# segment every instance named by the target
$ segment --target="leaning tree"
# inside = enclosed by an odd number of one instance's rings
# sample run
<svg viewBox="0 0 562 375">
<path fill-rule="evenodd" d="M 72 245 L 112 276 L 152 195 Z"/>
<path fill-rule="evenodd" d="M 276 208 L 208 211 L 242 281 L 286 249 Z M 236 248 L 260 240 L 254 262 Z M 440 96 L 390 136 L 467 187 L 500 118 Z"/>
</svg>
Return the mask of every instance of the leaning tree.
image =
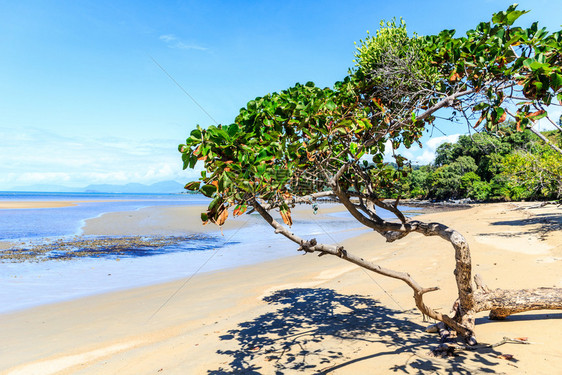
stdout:
<svg viewBox="0 0 562 375">
<path fill-rule="evenodd" d="M 384 199 L 411 170 L 408 161 L 397 150 L 402 146 L 408 148 L 419 141 L 424 130 L 433 125 L 438 114 L 456 120 L 462 119 L 488 131 L 501 131 L 500 124 L 511 116 L 516 120 L 519 128 L 531 128 L 534 122 L 547 116 L 547 107 L 562 99 L 562 35 L 539 29 L 536 22 L 529 28 L 513 27 L 514 21 L 525 12 L 512 7 L 493 15 L 492 21 L 482 23 L 462 37 L 455 38 L 453 29 L 428 37 L 408 36 L 404 22 L 382 24 L 376 34 L 361 41 L 357 48 L 356 65 L 347 77 L 332 88 L 318 88 L 311 82 L 251 100 L 231 124 L 196 128 L 179 148 L 185 168 L 194 168 L 199 160 L 205 165 L 199 180 L 188 183 L 186 189 L 200 192 L 212 199 L 206 212 L 201 214 L 202 221 L 223 225 L 231 209 L 234 216 L 243 214 L 249 207 L 261 215 L 277 233 L 296 243 L 301 251 L 335 256 L 381 275 L 401 280 L 413 290 L 416 307 L 425 315 L 442 322 L 474 344 L 475 313 L 490 310 L 490 317 L 500 319 L 517 312 L 540 309 L 562 309 L 562 288 L 547 288 L 516 290 L 487 289 L 476 277 L 473 285 L 470 247 L 461 233 L 441 223 L 430 223 L 409 219 L 400 211 L 397 200 L 388 201 Z M 298 203 L 310 203 L 322 197 L 331 197 L 341 203 L 358 222 L 385 237 L 388 242 L 400 240 L 413 232 L 440 237 L 452 245 L 456 262 L 454 271 L 458 292 L 453 316 L 442 314 L 424 303 L 424 294 L 439 289 L 420 285 L 406 272 L 387 269 L 353 254 L 353 250 L 300 237 L 288 228 L 292 225 L 291 208 Z M 394 221 L 383 219 L 377 212 L 378 208 L 389 210 L 395 217 Z M 395 163 L 391 167 L 382 157 L 391 150 Z M 279 222 L 272 217 L 270 210 L 279 210 L 284 223 Z"/>
</svg>

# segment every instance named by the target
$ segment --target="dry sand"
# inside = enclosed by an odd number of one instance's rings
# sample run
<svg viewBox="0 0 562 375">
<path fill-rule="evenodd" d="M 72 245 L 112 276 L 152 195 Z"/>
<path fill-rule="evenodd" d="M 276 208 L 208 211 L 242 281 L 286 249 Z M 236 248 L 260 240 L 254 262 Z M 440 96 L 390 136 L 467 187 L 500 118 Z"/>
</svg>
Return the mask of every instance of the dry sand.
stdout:
<svg viewBox="0 0 562 375">
<path fill-rule="evenodd" d="M 74 206 L 79 202 L 61 201 L 0 201 L 0 209 L 17 209 L 54 208 Z"/>
<path fill-rule="evenodd" d="M 527 337 L 531 345 L 511 344 L 471 352 L 461 351 L 455 357 L 435 358 L 428 351 L 437 344 L 437 336 L 423 332 L 427 324 L 415 309 L 410 289 L 401 282 L 368 273 L 337 258 L 305 255 L 218 272 L 198 275 L 190 279 L 48 305 L 1 316 L 0 369 L 6 374 L 291 374 L 295 373 L 352 374 L 475 374 L 480 373 L 511 374 L 554 374 L 562 368 L 562 313 L 554 311 L 518 314 L 501 323 L 488 321 L 484 312 L 478 316 L 477 334 L 480 343 L 496 343 L 504 337 Z M 521 288 L 544 286 L 562 287 L 562 214 L 560 208 L 549 206 L 537 209 L 512 211 L 512 204 L 487 204 L 466 210 L 424 215 L 421 220 L 442 222 L 464 233 L 471 245 L 474 271 L 481 274 L 490 287 Z M 345 241 L 345 248 L 386 267 L 407 271 L 424 287 L 439 285 L 442 290 L 427 295 L 426 303 L 448 313 L 455 296 L 453 249 L 442 240 L 413 234 L 395 244 L 387 244 L 374 232 Z M 512 354 L 514 359 L 509 361 L 497 357 L 501 354 Z"/>
<path fill-rule="evenodd" d="M 17 200 L 13 201 L 0 201 L 0 209 L 27 209 L 50 208 L 55 208 L 76 206 L 79 203 L 103 202 L 132 201 L 132 199 L 124 200 L 114 200 L 92 199 L 87 200 L 65 201 L 56 200 L 42 201 L 21 201 Z"/>
</svg>

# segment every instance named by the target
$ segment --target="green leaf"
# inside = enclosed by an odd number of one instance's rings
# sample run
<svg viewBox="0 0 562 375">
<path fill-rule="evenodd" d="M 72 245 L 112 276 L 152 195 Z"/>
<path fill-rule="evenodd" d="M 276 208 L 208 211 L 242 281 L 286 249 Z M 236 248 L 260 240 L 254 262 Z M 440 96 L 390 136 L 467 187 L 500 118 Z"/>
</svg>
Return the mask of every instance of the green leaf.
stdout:
<svg viewBox="0 0 562 375">
<path fill-rule="evenodd" d="M 190 133 L 190 137 L 191 136 L 195 138 L 200 140 L 201 138 L 202 133 L 201 130 L 197 129 L 195 129 Z"/>
<path fill-rule="evenodd" d="M 201 219 L 203 222 L 207 222 L 209 219 L 208 220 L 208 215 L 205 213 L 201 213 Z"/>
<path fill-rule="evenodd" d="M 222 197 L 218 196 L 211 201 L 208 207 L 208 212 L 216 212 L 219 206 L 222 205 L 223 201 Z"/>
<path fill-rule="evenodd" d="M 192 155 L 189 158 L 189 168 L 192 169 L 194 168 L 198 160 L 197 157 L 198 156 Z"/>
<path fill-rule="evenodd" d="M 559 74 L 555 72 L 550 75 L 550 84 L 552 88 L 555 92 L 559 90 L 562 86 L 562 75 Z"/>
<path fill-rule="evenodd" d="M 377 164 L 381 164 L 383 161 L 383 155 L 381 154 L 376 154 L 372 157 L 372 161 Z"/>
<path fill-rule="evenodd" d="M 232 186 L 232 180 L 231 180 L 226 172 L 224 172 L 219 181 L 219 186 L 221 190 L 222 191 Z"/>
<path fill-rule="evenodd" d="M 336 109 L 337 107 L 335 103 L 331 100 L 329 100 L 325 105 L 328 110 L 332 111 Z"/>
<path fill-rule="evenodd" d="M 537 71 L 542 69 L 543 71 L 548 72 L 551 70 L 549 64 L 546 64 L 539 61 L 533 61 L 528 67 L 534 71 Z"/>
<path fill-rule="evenodd" d="M 528 68 L 531 68 L 531 64 L 536 61 L 532 58 L 528 58 L 523 61 L 523 65 Z"/>
<path fill-rule="evenodd" d="M 482 102 L 480 103 L 479 103 L 475 106 L 473 108 L 474 111 L 479 111 L 481 110 L 489 107 L 489 104 L 487 103 Z"/>
<path fill-rule="evenodd" d="M 507 13 L 506 21 L 507 25 L 513 25 L 513 24 L 520 16 L 529 12 L 530 11 L 514 11 L 516 10 Z"/>
<path fill-rule="evenodd" d="M 215 135 L 219 140 L 223 140 L 227 141 L 231 138 L 230 137 L 227 131 L 221 128 L 215 128 Z"/>
<path fill-rule="evenodd" d="M 253 188 L 248 181 L 244 180 L 239 185 L 239 187 L 243 190 L 248 192 L 252 192 L 253 190 Z"/>
<path fill-rule="evenodd" d="M 200 188 L 200 192 L 207 197 L 211 198 L 213 195 L 213 194 L 217 192 L 217 187 L 213 185 L 205 185 Z"/>
<path fill-rule="evenodd" d="M 512 4 L 506 11 L 502 11 L 494 14 L 492 18 L 492 22 L 499 25 L 504 25 L 511 26 L 520 16 L 529 12 L 530 11 L 522 11 L 516 10 L 517 4 Z"/>
<path fill-rule="evenodd" d="M 536 121 L 546 117 L 548 114 L 546 111 L 542 110 L 540 111 L 538 111 L 530 114 L 526 117 L 534 121 Z"/>
<path fill-rule="evenodd" d="M 192 181 L 194 182 L 190 182 L 184 186 L 184 189 L 192 191 L 198 190 L 200 186 L 201 182 L 199 181 Z"/>
<path fill-rule="evenodd" d="M 232 123 L 227 129 L 227 131 L 230 137 L 234 137 L 239 131 L 240 130 L 238 125 L 236 123 Z"/>
</svg>

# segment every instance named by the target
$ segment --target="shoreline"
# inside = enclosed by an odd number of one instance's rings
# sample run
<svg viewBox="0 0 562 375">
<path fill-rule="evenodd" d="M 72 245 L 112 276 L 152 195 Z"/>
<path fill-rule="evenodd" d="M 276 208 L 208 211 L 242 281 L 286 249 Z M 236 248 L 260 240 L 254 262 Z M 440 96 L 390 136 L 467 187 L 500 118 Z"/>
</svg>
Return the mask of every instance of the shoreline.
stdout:
<svg viewBox="0 0 562 375">
<path fill-rule="evenodd" d="M 277 236 L 256 214 L 229 219 L 221 232 L 216 225 L 202 225 L 198 215 L 206 207 L 194 205 L 144 207 L 133 211 L 109 212 L 84 221 L 83 235 L 58 236 L 22 242 L 16 241 L 0 245 L 11 250 L 5 255 L 1 277 L 5 287 L 0 292 L 0 313 L 15 312 L 43 304 L 70 300 L 115 291 L 156 284 L 184 278 L 195 273 L 212 272 L 294 255 L 292 244 Z M 320 231 L 318 238 L 329 236 L 341 239 L 355 236 L 359 233 L 344 226 L 350 222 L 356 227 L 355 221 L 339 218 L 332 218 L 328 215 L 342 210 L 329 204 L 321 208 L 322 213 L 312 218 L 310 209 L 300 208 L 296 210 L 309 221 L 319 223 L 306 225 L 304 229 Z M 333 223 L 343 223 L 344 227 L 336 228 Z M 265 231 L 263 235 L 255 236 L 256 231 Z M 321 232 L 331 227 L 330 234 Z M 48 254 L 54 254 L 54 259 Z"/>
<path fill-rule="evenodd" d="M 528 337 L 532 345 L 505 345 L 484 351 L 462 352 L 456 357 L 434 358 L 426 354 L 439 339 L 422 331 L 428 325 L 417 312 L 409 288 L 398 281 L 369 274 L 337 258 L 301 255 L 220 271 L 196 275 L 192 278 L 93 296 L 1 315 L 0 328 L 6 338 L 0 345 L 0 368 L 7 374 L 25 374 L 38 369 L 43 373 L 79 374 L 113 373 L 128 374 L 170 373 L 221 373 L 253 369 L 257 373 L 285 372 L 345 374 L 368 373 L 375 367 L 382 373 L 394 373 L 397 366 L 416 373 L 447 373 L 451 368 L 472 373 L 492 370 L 498 373 L 519 373 L 547 374 L 562 366 L 562 350 L 558 333 L 562 328 L 562 313 L 553 311 L 516 314 L 504 322 L 487 321 L 485 312 L 478 315 L 476 332 L 479 342 L 493 344 L 505 337 Z M 490 287 L 519 288 L 561 285 L 562 237 L 559 231 L 547 229 L 562 225 L 559 207 L 513 211 L 513 204 L 504 204 L 478 205 L 459 214 L 450 212 L 422 215 L 421 220 L 442 222 L 462 232 L 472 247 L 474 273 L 480 273 Z M 373 232 L 344 241 L 345 248 L 386 267 L 409 272 L 422 286 L 441 286 L 441 291 L 426 295 L 426 303 L 447 313 L 454 299 L 456 287 L 452 273 L 454 262 L 452 250 L 445 241 L 413 234 L 394 244 L 388 244 Z M 541 243 L 545 246 L 540 253 L 530 253 L 525 250 Z M 502 244 L 505 232 L 512 241 L 508 249 Z M 497 357 L 508 352 L 516 359 L 509 361 Z"/>
<path fill-rule="evenodd" d="M 145 201 L 141 199 L 98 199 L 64 200 L 59 200 L 54 198 L 51 200 L 0 200 L 0 210 L 21 209 L 34 209 L 74 207 L 82 203 L 96 203 L 119 202 L 124 202 Z"/>
</svg>

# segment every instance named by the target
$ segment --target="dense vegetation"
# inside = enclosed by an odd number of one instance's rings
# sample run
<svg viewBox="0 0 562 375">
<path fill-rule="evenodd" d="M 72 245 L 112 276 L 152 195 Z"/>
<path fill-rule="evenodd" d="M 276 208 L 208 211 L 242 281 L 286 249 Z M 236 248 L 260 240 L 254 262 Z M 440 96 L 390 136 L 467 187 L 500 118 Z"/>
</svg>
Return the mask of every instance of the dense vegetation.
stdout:
<svg viewBox="0 0 562 375">
<path fill-rule="evenodd" d="M 415 168 L 407 177 L 402 179 L 400 186 L 395 192 L 388 192 L 389 197 L 403 197 L 442 200 L 468 198 L 479 201 L 542 200 L 553 200 L 562 198 L 562 156 L 553 150 L 534 134 L 528 130 L 518 131 L 514 123 L 501 124 L 502 137 L 490 132 L 484 132 L 461 136 L 456 143 L 445 143 L 437 148 L 435 163 Z M 542 133 L 556 144 L 562 145 L 561 137 L 556 131 Z"/>
</svg>

